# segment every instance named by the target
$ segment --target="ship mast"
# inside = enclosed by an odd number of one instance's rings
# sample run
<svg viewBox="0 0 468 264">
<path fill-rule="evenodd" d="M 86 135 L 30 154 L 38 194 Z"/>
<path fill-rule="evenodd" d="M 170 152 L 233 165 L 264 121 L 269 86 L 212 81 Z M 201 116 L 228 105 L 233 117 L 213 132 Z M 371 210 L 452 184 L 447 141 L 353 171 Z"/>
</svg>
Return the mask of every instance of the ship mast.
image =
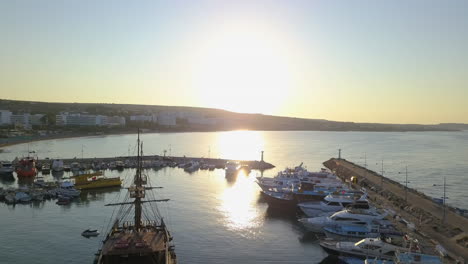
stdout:
<svg viewBox="0 0 468 264">
<path fill-rule="evenodd" d="M 142 164 L 141 159 L 143 149 L 142 142 L 140 148 L 140 144 L 139 129 L 138 130 L 138 137 L 137 141 L 138 143 L 137 164 L 137 168 L 135 177 L 134 181 L 135 187 L 134 197 L 135 213 L 134 221 L 136 231 L 139 231 L 141 227 L 141 219 L 142 205 L 141 200 L 145 195 L 145 191 L 142 185 L 142 181 L 141 170 L 142 166 L 140 165 Z"/>
</svg>

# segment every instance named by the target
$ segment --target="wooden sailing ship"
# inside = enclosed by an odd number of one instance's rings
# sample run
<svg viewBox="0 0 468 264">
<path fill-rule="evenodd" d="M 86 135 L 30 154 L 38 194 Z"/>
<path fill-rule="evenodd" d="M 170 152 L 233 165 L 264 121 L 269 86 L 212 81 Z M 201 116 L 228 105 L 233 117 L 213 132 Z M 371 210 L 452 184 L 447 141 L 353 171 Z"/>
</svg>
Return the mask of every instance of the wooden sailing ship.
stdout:
<svg viewBox="0 0 468 264">
<path fill-rule="evenodd" d="M 132 186 L 128 188 L 129 194 L 129 201 L 111 204 L 107 204 L 106 206 L 118 205 L 122 214 L 118 215 L 111 229 L 103 242 L 102 247 L 96 255 L 95 263 L 102 264 L 130 264 L 134 263 L 143 264 L 176 264 L 177 262 L 174 246 L 171 244 L 172 238 L 157 207 L 152 203 L 168 201 L 170 199 L 151 199 L 151 192 L 146 192 L 152 189 L 161 187 L 153 187 L 149 186 L 146 175 L 142 175 L 142 163 L 141 159 L 143 146 L 140 142 L 139 133 L 138 134 L 138 148 L 136 173 L 133 182 Z M 128 214 L 133 209 L 134 212 L 133 221 L 124 221 Z M 148 209 L 145 205 L 150 205 Z M 152 217 L 148 216 L 153 213 Z"/>
</svg>

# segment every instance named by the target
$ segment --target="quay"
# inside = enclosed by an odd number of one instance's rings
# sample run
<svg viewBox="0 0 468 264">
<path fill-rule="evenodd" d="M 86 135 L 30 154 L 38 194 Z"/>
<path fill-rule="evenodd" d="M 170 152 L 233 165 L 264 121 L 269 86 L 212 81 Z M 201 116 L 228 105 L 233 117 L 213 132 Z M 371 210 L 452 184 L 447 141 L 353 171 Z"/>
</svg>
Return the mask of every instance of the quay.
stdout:
<svg viewBox="0 0 468 264">
<path fill-rule="evenodd" d="M 468 218 L 462 216 L 456 213 L 454 209 L 446 207 L 444 211 L 444 206 L 435 202 L 431 198 L 424 194 L 401 184 L 385 177 L 371 170 L 341 158 L 333 158 L 324 162 L 323 165 L 332 171 L 343 180 L 349 182 L 353 182 L 354 187 L 367 189 L 369 199 L 383 207 L 391 210 L 406 220 L 408 228 L 419 235 L 422 239 L 443 247 L 447 253 L 448 257 L 460 263 L 464 263 L 468 262 Z"/>
<path fill-rule="evenodd" d="M 221 159 L 213 158 L 191 157 L 185 157 L 187 156 L 179 157 L 171 156 L 151 155 L 141 156 L 142 161 L 161 161 L 167 163 L 174 162 L 178 164 L 190 162 L 197 162 L 202 163 L 208 165 L 213 165 L 217 168 L 224 168 L 227 162 L 238 162 L 242 165 L 248 165 L 250 169 L 257 170 L 265 170 L 270 169 L 275 167 L 273 164 L 263 161 L 263 159 L 259 161 L 245 160 L 237 160 Z M 78 162 L 82 164 L 104 163 L 108 163 L 120 161 L 125 162 L 125 161 L 136 162 L 136 156 L 121 156 L 119 157 L 113 157 L 79 158 L 60 158 L 65 164 L 70 164 L 74 162 Z M 39 159 L 37 163 L 43 164 L 48 163 L 52 163 L 54 159 Z M 13 163 L 15 164 L 16 159 Z"/>
</svg>

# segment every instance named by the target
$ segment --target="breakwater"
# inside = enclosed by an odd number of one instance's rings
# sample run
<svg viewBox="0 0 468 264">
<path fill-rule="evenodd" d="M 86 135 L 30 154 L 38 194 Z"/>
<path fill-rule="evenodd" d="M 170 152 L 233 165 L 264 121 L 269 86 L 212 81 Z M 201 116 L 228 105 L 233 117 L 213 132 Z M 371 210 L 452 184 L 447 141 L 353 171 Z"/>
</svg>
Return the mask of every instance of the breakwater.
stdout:
<svg viewBox="0 0 468 264">
<path fill-rule="evenodd" d="M 171 162 L 179 164 L 191 162 L 197 162 L 209 165 L 213 165 L 217 168 L 224 168 L 227 162 L 238 162 L 242 165 L 248 165 L 250 169 L 257 170 L 265 170 L 270 169 L 276 167 L 272 164 L 264 161 L 240 160 L 219 159 L 215 158 L 185 157 L 187 156 L 178 157 L 172 156 L 148 155 L 142 157 L 142 161 L 160 161 L 166 163 L 171 163 Z M 70 164 L 74 162 L 77 162 L 81 164 L 87 164 L 108 163 L 120 161 L 125 162 L 127 161 L 132 162 L 136 162 L 136 156 L 121 156 L 119 157 L 111 157 L 89 158 L 62 158 L 61 160 L 66 164 Z M 51 164 L 54 160 L 46 159 L 39 159 L 37 163 L 43 164 L 47 163 Z M 13 163 L 17 162 L 15 160 Z"/>
<path fill-rule="evenodd" d="M 468 261 L 468 218 L 459 215 L 453 208 L 445 207 L 424 194 L 385 177 L 373 171 L 346 160 L 333 158 L 323 163 L 324 165 L 345 181 L 351 181 L 353 176 L 355 179 L 354 184 L 358 187 L 366 188 L 369 194 L 369 198 L 374 202 L 392 210 L 410 223 L 411 229 L 418 234 L 424 239 L 432 243 L 443 247 L 451 258 L 462 261 Z"/>
</svg>

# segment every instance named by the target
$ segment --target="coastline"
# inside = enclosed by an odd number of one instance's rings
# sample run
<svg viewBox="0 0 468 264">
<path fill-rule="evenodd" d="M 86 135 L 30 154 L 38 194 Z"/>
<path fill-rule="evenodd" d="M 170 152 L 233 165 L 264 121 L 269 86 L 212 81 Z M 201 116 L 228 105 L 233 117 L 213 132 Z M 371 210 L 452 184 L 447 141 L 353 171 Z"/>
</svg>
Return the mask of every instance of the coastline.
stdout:
<svg viewBox="0 0 468 264">
<path fill-rule="evenodd" d="M 27 139 L 9 142 L 4 143 L 0 143 L 0 153 L 2 153 L 4 148 L 12 146 L 17 145 L 35 142 L 51 140 L 63 139 L 78 138 L 92 137 L 103 136 L 118 135 L 131 134 L 135 134 L 131 132 L 119 132 L 121 133 L 117 133 L 95 134 L 79 134 L 65 135 L 43 136 L 31 136 Z"/>
</svg>

